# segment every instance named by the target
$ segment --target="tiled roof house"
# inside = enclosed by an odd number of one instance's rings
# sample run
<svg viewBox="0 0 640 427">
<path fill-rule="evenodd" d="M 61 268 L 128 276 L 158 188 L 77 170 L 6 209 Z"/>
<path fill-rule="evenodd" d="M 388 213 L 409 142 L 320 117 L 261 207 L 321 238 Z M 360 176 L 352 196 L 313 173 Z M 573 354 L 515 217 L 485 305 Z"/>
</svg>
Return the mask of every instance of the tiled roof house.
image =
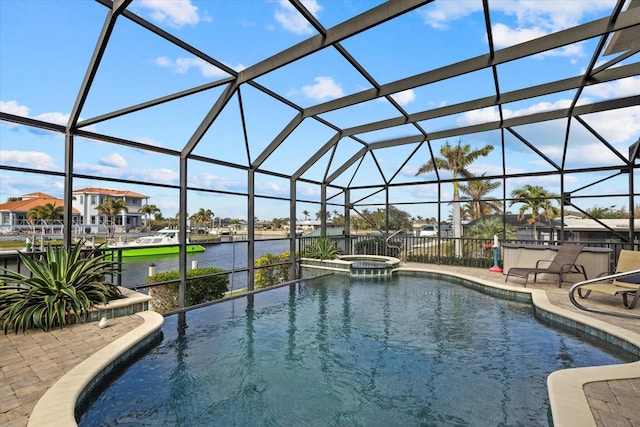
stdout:
<svg viewBox="0 0 640 427">
<path fill-rule="evenodd" d="M 64 206 L 64 200 L 41 192 L 31 193 L 21 196 L 19 200 L 11 201 L 4 203 L 0 203 L 0 233 L 11 233 L 31 230 L 34 227 L 29 222 L 28 217 L 28 213 L 31 209 L 48 204 L 56 206 Z M 36 225 L 38 229 L 42 229 L 43 226 L 51 231 L 57 227 L 59 231 L 62 225 L 62 221 L 48 221 L 37 221 Z M 72 208 L 73 222 L 75 223 L 79 217 L 79 211 Z"/>
<path fill-rule="evenodd" d="M 143 225 L 144 214 L 140 213 L 139 209 L 145 204 L 149 197 L 133 191 L 108 189 L 91 187 L 73 191 L 72 215 L 73 215 L 72 223 L 77 226 L 108 225 L 109 219 L 98 213 L 96 207 L 104 202 L 107 198 L 121 199 L 125 200 L 128 211 L 120 213 L 115 219 L 116 231 L 124 231 Z M 56 206 L 64 206 L 64 199 L 54 197 L 45 193 L 37 192 L 21 196 L 18 200 L 0 203 L 0 233 L 4 234 L 30 231 L 33 227 L 28 220 L 28 212 L 33 208 L 50 203 Z M 40 230 L 53 227 L 52 221 L 39 221 L 36 227 Z M 56 232 L 61 232 L 62 220 L 56 223 L 57 228 Z M 48 229 L 44 231 L 54 232 Z"/>
<path fill-rule="evenodd" d="M 93 187 L 89 187 L 73 191 L 73 207 L 79 211 L 82 219 L 81 223 L 88 225 L 97 225 L 102 224 L 107 225 L 109 219 L 99 213 L 96 208 L 110 198 L 115 199 L 123 199 L 126 203 L 127 211 L 122 211 L 119 215 L 115 217 L 115 224 L 119 231 L 124 231 L 134 228 L 139 227 L 143 225 L 144 214 L 140 213 L 139 210 L 148 200 L 149 196 L 127 190 L 118 190 Z"/>
</svg>

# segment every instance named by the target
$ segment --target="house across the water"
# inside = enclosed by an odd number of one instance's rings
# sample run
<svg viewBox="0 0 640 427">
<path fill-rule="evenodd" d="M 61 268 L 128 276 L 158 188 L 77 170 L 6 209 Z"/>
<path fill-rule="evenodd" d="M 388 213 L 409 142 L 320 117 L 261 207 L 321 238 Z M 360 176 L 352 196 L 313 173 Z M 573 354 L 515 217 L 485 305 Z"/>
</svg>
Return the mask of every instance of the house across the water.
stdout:
<svg viewBox="0 0 640 427">
<path fill-rule="evenodd" d="M 92 187 L 72 191 L 72 223 L 74 227 L 74 232 L 84 234 L 95 234 L 106 231 L 108 225 L 115 225 L 115 232 L 125 232 L 144 225 L 145 215 L 138 210 L 148 202 L 149 197 L 132 191 L 97 188 Z M 29 234 L 34 232 L 48 234 L 62 234 L 63 223 L 61 219 L 29 219 L 29 212 L 33 209 L 50 204 L 56 207 L 64 207 L 64 199 L 55 197 L 44 193 L 37 192 L 24 195 L 4 203 L 0 203 L 0 234 Z M 109 198 L 125 200 L 127 211 L 122 211 L 112 219 L 98 212 L 97 207 Z"/>
</svg>

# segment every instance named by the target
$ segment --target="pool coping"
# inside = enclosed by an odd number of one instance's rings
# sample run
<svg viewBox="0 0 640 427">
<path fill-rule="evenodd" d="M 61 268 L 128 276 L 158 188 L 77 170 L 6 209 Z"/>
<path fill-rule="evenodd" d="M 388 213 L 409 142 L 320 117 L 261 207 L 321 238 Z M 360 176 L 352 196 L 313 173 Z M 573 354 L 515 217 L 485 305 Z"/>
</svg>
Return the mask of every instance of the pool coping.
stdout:
<svg viewBox="0 0 640 427">
<path fill-rule="evenodd" d="M 75 412 L 77 404 L 88 391 L 115 366 L 124 362 L 131 355 L 139 349 L 145 346 L 148 341 L 161 333 L 160 329 L 164 321 L 164 316 L 152 311 L 142 311 L 134 314 L 143 318 L 144 323 L 101 349 L 70 370 L 51 386 L 37 402 L 29 417 L 27 427 L 58 426 L 77 426 Z"/>
<path fill-rule="evenodd" d="M 160 330 L 165 318 L 152 310 L 135 313 L 144 319 L 144 323 L 92 355 L 58 380 L 38 401 L 29 418 L 28 426 L 56 426 L 60 425 L 73 426 L 78 425 L 74 414 L 79 401 L 115 364 L 120 362 L 156 334 L 161 334 Z M 554 427 L 573 426 L 597 426 L 583 388 L 587 384 L 593 382 L 634 378 L 640 377 L 640 361 L 623 364 L 566 369 L 553 372 L 547 379 L 547 385 Z M 617 326 L 552 305 L 544 289 L 521 288 L 489 281 L 463 273 L 447 272 L 438 269 L 401 266 L 395 270 L 402 273 L 428 273 L 458 278 L 478 285 L 484 289 L 478 289 L 498 297 L 530 302 L 538 314 L 552 322 L 557 322 L 558 318 L 568 320 L 577 326 L 581 326 L 579 330 L 588 334 L 596 331 L 600 332 L 598 338 L 603 339 L 602 334 L 615 338 L 616 343 L 624 342 L 640 350 L 640 335 Z"/>
<path fill-rule="evenodd" d="M 640 361 L 613 365 L 595 366 L 565 369 L 552 372 L 547 379 L 547 388 L 550 402 L 552 419 L 554 427 L 574 426 L 578 425 L 585 427 L 597 426 L 584 390 L 586 384 L 594 382 L 636 378 L 640 377 Z M 489 281 L 462 273 L 446 272 L 430 268 L 402 267 L 396 270 L 402 272 L 423 272 L 454 277 L 469 281 L 484 286 L 491 294 L 499 297 L 520 300 L 530 299 L 531 303 L 536 311 L 536 315 L 540 316 L 553 323 L 567 327 L 567 322 L 558 322 L 558 317 L 573 322 L 580 327 L 579 331 L 593 335 L 594 329 L 606 335 L 608 341 L 611 336 L 617 343 L 624 342 L 636 348 L 636 355 L 640 346 L 640 335 L 615 325 L 558 307 L 550 302 L 545 290 L 541 289 L 521 288 Z M 495 290 L 503 291 L 506 295 L 496 295 Z M 603 339 L 602 334 L 598 334 L 597 338 Z"/>
</svg>

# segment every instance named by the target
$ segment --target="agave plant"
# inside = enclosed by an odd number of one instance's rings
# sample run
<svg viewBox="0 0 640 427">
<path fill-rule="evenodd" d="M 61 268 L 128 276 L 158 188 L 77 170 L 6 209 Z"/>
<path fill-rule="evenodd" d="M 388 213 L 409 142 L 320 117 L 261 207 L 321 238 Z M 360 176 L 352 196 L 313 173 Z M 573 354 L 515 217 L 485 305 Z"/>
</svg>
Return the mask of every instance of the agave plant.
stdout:
<svg viewBox="0 0 640 427">
<path fill-rule="evenodd" d="M 326 259 L 334 259 L 337 255 L 341 253 L 340 247 L 339 249 L 333 240 L 327 237 L 319 237 L 321 238 L 314 239 L 309 246 L 305 247 L 304 251 L 304 255 L 309 258 L 314 258 L 323 260 Z"/>
<path fill-rule="evenodd" d="M 35 260 L 19 251 L 20 260 L 29 271 L 31 275 L 25 275 L 0 266 L 0 316 L 5 334 L 11 329 L 17 332 L 36 327 L 47 331 L 54 325 L 64 326 L 68 324 L 73 316 L 80 317 L 90 309 L 93 305 L 122 297 L 118 287 L 106 281 L 106 275 L 118 273 L 116 265 L 110 258 L 110 253 L 101 251 L 100 246 L 93 249 L 86 256 L 82 256 L 82 241 L 70 249 L 47 247 L 45 254 Z"/>
</svg>

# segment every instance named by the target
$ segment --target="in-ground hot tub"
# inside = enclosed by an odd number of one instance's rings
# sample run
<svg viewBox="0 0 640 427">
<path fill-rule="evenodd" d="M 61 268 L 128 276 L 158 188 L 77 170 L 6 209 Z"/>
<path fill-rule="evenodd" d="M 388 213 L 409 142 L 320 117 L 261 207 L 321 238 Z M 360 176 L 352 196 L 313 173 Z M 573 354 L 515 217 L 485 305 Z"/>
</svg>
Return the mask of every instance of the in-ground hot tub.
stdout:
<svg viewBox="0 0 640 427">
<path fill-rule="evenodd" d="M 388 278 L 392 277 L 395 268 L 400 264 L 398 258 L 376 256 L 354 255 L 350 255 L 348 256 L 341 256 L 340 259 L 351 262 L 350 269 L 351 276 L 357 278 Z"/>
<path fill-rule="evenodd" d="M 307 278 L 316 277 L 330 272 L 346 274 L 352 277 L 373 278 L 391 278 L 400 264 L 399 258 L 375 255 L 343 255 L 331 260 L 323 260 L 307 258 L 302 258 L 302 277 Z"/>
</svg>

